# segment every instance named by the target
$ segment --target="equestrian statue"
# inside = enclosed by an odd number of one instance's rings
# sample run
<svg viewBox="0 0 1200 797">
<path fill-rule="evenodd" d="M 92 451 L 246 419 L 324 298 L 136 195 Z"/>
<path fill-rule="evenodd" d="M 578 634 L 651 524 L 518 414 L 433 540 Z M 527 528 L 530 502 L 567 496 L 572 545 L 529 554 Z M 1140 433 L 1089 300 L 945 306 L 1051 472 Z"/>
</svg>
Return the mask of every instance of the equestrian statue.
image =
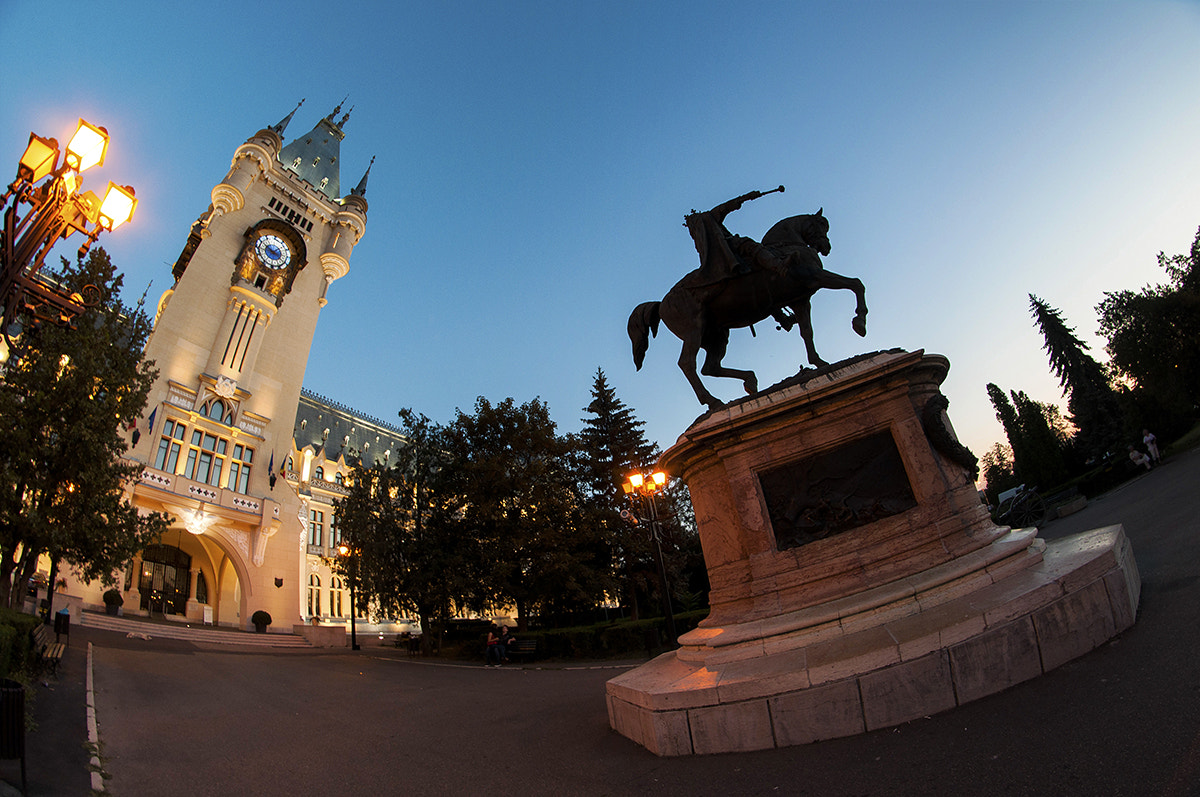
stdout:
<svg viewBox="0 0 1200 797">
<path fill-rule="evenodd" d="M 704 212 L 691 211 L 684 219 L 700 258 L 700 267 L 684 276 L 660 302 L 646 302 L 635 307 L 627 323 L 636 369 L 641 370 L 651 335 L 657 335 L 659 321 L 684 342 L 678 363 L 701 402 L 713 410 L 724 404 L 708 392 L 696 371 L 698 350 L 707 352 L 701 373 L 706 376 L 741 378 L 748 395 L 758 391 L 754 372 L 722 366 L 732 328 L 749 327 L 772 316 L 785 331 L 798 324 L 811 366 L 826 366 L 814 347 L 810 308 L 811 297 L 821 288 L 853 290 L 858 300 L 852 327 L 859 336 L 865 336 L 867 310 L 863 282 L 823 269 L 820 256 L 830 254 L 829 225 L 822 208 L 814 214 L 788 217 L 771 226 L 760 242 L 730 233 L 723 224 L 726 216 L 750 200 L 785 190 L 783 185 L 765 192 L 752 191 Z"/>
</svg>

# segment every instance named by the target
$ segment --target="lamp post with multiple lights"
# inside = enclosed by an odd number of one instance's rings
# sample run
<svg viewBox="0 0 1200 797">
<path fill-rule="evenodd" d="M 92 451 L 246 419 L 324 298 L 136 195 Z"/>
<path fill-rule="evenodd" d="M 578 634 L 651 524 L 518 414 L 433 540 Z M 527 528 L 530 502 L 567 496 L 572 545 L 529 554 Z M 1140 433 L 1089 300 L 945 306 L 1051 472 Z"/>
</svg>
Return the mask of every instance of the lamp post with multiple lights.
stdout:
<svg viewBox="0 0 1200 797">
<path fill-rule="evenodd" d="M 656 496 L 665 486 L 668 477 L 663 471 L 656 471 L 647 476 L 640 473 L 631 474 L 622 485 L 625 494 L 640 499 L 646 509 L 647 517 L 642 517 L 626 512 L 621 513 L 625 519 L 633 523 L 648 521 L 653 542 L 663 603 L 670 643 L 675 644 L 677 638 L 661 542 L 662 532 L 657 509 Z"/>
<path fill-rule="evenodd" d="M 357 564 L 357 558 L 350 558 L 350 615 L 351 649 L 355 651 L 360 650 L 360 646 L 357 642 L 356 633 L 355 617 L 356 613 L 356 593 L 355 589 Z M 343 543 L 338 546 L 338 551 L 341 556 L 346 557 L 351 556 L 352 550 L 347 544 Z"/>
<path fill-rule="evenodd" d="M 4 209 L 3 229 L 0 233 L 0 303 L 4 304 L 1 332 L 7 339 L 9 327 L 22 312 L 28 312 L 36 322 L 47 321 L 69 327 L 80 312 L 99 301 L 99 289 L 89 285 L 82 293 L 67 294 L 51 281 L 39 276 L 45 257 L 58 241 L 80 231 L 86 239 L 78 251 L 82 258 L 101 233 L 115 229 L 132 218 L 137 202 L 133 188 L 109 182 L 103 201 L 91 191 L 81 192 L 81 171 L 104 164 L 109 138 L 107 131 L 81 119 L 63 154 L 56 139 L 30 134 L 29 143 L 19 162 L 16 178 L 0 198 L 0 208 Z"/>
</svg>

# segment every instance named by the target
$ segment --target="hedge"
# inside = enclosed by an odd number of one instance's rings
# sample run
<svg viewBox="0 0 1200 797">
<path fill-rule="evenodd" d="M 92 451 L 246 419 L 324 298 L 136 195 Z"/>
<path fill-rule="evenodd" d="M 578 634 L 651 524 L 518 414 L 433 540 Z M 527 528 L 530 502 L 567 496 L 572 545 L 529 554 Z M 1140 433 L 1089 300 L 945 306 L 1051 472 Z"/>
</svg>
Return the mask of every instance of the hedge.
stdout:
<svg viewBox="0 0 1200 797">
<path fill-rule="evenodd" d="M 3 677 L 7 677 L 12 673 L 18 671 L 29 671 L 34 663 L 32 649 L 32 633 L 41 622 L 40 618 L 7 608 L 0 608 L 0 667 L 3 671 Z"/>
</svg>

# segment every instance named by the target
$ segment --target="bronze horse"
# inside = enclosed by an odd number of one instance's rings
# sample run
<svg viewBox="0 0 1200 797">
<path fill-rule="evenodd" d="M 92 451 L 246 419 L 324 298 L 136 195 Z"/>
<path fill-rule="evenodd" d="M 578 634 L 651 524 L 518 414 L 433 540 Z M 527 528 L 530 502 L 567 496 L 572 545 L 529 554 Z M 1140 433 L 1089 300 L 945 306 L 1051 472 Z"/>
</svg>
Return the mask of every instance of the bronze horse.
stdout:
<svg viewBox="0 0 1200 797">
<path fill-rule="evenodd" d="M 757 392 L 757 378 L 752 371 L 723 367 L 731 329 L 751 326 L 773 316 L 786 330 L 798 322 L 810 365 L 827 365 L 817 354 L 814 343 L 809 301 L 819 288 L 853 290 L 858 300 L 852 327 L 861 337 L 866 335 L 866 313 L 865 290 L 862 281 L 824 270 L 819 255 L 829 255 L 828 221 L 821 209 L 815 214 L 789 217 L 775 224 L 762 239 L 762 244 L 784 264 L 783 273 L 761 267 L 739 273 L 717 283 L 705 284 L 696 269 L 678 281 L 660 302 L 647 302 L 636 306 L 628 321 L 628 333 L 633 345 L 633 359 L 640 371 L 651 335 L 657 335 L 659 321 L 684 342 L 678 363 L 701 402 L 713 410 L 724 404 L 707 391 L 695 369 L 699 349 L 707 352 L 701 373 L 706 376 L 741 378 L 747 394 Z"/>
</svg>

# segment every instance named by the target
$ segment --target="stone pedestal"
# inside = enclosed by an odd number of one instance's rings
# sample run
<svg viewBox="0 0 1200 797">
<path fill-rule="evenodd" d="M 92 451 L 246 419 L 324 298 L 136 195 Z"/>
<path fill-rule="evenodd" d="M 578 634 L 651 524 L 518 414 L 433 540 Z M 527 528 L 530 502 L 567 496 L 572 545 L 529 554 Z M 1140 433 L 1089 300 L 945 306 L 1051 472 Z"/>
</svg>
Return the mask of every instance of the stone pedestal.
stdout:
<svg viewBox="0 0 1200 797">
<path fill-rule="evenodd" d="M 935 713 L 1027 680 L 1091 649 L 1134 623 L 1140 586 L 1132 552 L 1120 526 L 1101 529 L 1047 546 L 1032 530 L 995 526 L 978 496 L 964 451 L 952 434 L 939 388 L 950 366 L 944 357 L 893 350 L 859 358 L 787 382 L 707 415 L 691 426 L 659 463 L 689 485 L 711 585 L 709 617 L 679 640 L 681 647 L 608 682 L 608 709 L 613 728 L 659 755 L 755 750 L 859 733 Z"/>
</svg>

